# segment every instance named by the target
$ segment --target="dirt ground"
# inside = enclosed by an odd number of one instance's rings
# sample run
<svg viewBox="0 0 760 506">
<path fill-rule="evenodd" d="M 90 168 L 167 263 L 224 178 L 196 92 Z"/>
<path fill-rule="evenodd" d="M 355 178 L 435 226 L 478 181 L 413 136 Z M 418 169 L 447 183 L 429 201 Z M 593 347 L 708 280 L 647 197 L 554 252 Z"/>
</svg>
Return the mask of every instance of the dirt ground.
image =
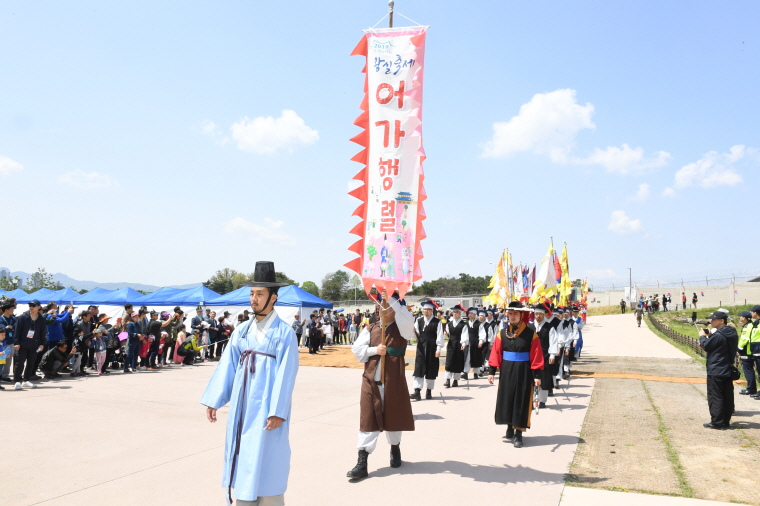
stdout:
<svg viewBox="0 0 760 506">
<path fill-rule="evenodd" d="M 760 435 L 757 430 L 760 426 L 753 418 L 760 416 L 760 402 L 738 394 L 741 386 L 735 385 L 736 412 L 732 420 L 732 430 L 718 431 L 703 428 L 702 424 L 709 421 L 703 365 L 687 360 L 670 360 L 605 357 L 594 359 L 592 364 L 581 360 L 574 372 L 595 377 L 596 381 L 577 452 L 567 480 L 569 485 L 616 490 L 625 490 L 690 497 L 709 500 L 760 505 L 760 490 L 753 486 L 760 460 Z M 594 370 L 605 371 L 594 374 Z"/>
<path fill-rule="evenodd" d="M 303 348 L 299 349 L 300 366 L 350 368 L 363 369 L 365 365 L 358 361 L 351 351 L 351 347 L 346 345 L 340 346 L 329 346 L 322 350 L 316 355 L 310 355 L 307 348 Z M 407 349 L 405 356 L 408 370 L 413 370 L 414 366 L 414 360 L 416 353 L 416 349 Z"/>
</svg>

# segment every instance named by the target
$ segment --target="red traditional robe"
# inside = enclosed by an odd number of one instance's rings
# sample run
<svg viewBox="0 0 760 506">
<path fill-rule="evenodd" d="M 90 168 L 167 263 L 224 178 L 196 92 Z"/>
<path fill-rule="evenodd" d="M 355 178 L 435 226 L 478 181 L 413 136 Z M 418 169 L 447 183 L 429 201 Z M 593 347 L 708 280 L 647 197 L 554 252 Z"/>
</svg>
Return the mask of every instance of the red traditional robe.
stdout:
<svg viewBox="0 0 760 506">
<path fill-rule="evenodd" d="M 541 344 L 537 334 L 522 321 L 518 326 L 514 327 L 510 324 L 508 328 L 500 331 L 494 341 L 489 360 L 490 374 L 495 374 L 496 369 L 500 369 L 495 418 L 496 424 L 504 424 L 512 426 L 516 430 L 524 431 L 530 427 L 530 419 L 533 408 L 533 387 L 535 378 L 541 378 L 536 372 L 544 369 L 544 359 Z"/>
</svg>

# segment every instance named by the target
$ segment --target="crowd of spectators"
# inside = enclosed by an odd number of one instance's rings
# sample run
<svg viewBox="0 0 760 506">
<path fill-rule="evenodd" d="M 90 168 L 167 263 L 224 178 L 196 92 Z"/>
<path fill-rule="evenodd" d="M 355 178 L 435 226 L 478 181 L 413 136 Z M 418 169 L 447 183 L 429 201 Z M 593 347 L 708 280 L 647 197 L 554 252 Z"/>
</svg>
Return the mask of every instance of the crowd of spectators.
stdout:
<svg viewBox="0 0 760 506">
<path fill-rule="evenodd" d="M 240 314 L 236 322 L 227 311 L 217 317 L 215 311 L 198 307 L 195 316 L 189 319 L 179 306 L 171 312 L 159 312 L 143 306 L 136 310 L 129 304 L 125 305 L 123 314 L 112 324 L 108 315 L 99 312 L 98 306 L 90 305 L 87 309 L 79 310 L 70 304 L 61 308 L 55 302 L 42 306 L 38 300 L 30 300 L 27 311 L 16 316 L 17 303 L 15 299 L 0 299 L 0 389 L 4 389 L 2 382 L 13 383 L 16 390 L 36 387 L 35 382 L 44 379 L 55 379 L 67 374 L 73 377 L 109 374 L 114 371 L 132 373 L 176 365 L 190 366 L 199 361 L 218 360 L 234 327 L 248 319 L 248 310 Z"/>
</svg>

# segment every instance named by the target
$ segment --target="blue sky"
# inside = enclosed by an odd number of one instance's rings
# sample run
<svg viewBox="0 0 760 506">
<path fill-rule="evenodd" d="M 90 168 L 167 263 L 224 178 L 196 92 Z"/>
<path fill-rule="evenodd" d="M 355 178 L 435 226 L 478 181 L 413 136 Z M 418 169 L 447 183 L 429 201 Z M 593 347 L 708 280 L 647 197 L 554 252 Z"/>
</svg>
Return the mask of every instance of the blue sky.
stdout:
<svg viewBox="0 0 760 506">
<path fill-rule="evenodd" d="M 0 6 L 0 179 L 8 221 L 2 263 L 14 270 L 32 271 L 40 266 L 78 278 L 171 285 L 204 280 L 223 266 L 251 272 L 256 260 L 270 260 L 296 280 L 318 280 L 351 259 L 354 199 L 345 194 L 359 165 L 349 160 L 358 148 L 347 140 L 359 131 L 352 124 L 362 98 L 362 59 L 348 56 L 364 29 L 375 24 L 388 10 L 384 1 L 285 2 L 152 0 L 123 2 L 3 2 Z M 760 6 L 757 2 L 472 2 L 398 0 L 396 11 L 430 27 L 427 40 L 425 88 L 426 212 L 423 273 L 427 279 L 462 272 L 488 275 L 502 248 L 509 247 L 516 261 L 540 262 L 550 238 L 569 246 L 571 274 L 600 283 L 626 277 L 630 266 L 635 276 L 668 276 L 717 270 L 754 271 L 758 240 L 751 235 L 760 170 L 760 43 L 756 27 Z"/>
</svg>

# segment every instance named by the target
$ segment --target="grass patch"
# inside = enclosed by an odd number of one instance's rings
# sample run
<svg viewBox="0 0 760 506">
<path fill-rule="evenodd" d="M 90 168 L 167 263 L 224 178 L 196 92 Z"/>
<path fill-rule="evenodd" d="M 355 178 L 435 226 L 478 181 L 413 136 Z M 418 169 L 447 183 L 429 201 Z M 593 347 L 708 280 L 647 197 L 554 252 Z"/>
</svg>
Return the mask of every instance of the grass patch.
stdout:
<svg viewBox="0 0 760 506">
<path fill-rule="evenodd" d="M 679 482 L 679 486 L 684 497 L 694 497 L 694 491 L 690 486 L 687 479 L 678 453 L 670 440 L 669 430 L 662 416 L 654 402 L 650 392 L 647 387 L 646 383 L 642 381 L 643 388 L 658 420 L 658 430 L 666 448 L 667 457 L 671 464 Z"/>
<path fill-rule="evenodd" d="M 649 321 L 646 317 L 642 319 L 646 324 L 649 330 L 665 341 L 683 352 L 700 363 L 704 365 L 706 361 L 705 357 L 700 356 L 697 352 L 690 347 L 684 344 L 674 341 L 658 330 Z"/>
<path fill-rule="evenodd" d="M 600 306 L 588 307 L 587 312 L 587 316 L 593 316 L 612 315 L 621 314 L 621 310 L 619 304 L 614 306 Z M 630 314 L 630 310 L 626 312 Z"/>
<path fill-rule="evenodd" d="M 684 323 L 676 321 L 676 318 L 684 317 L 691 319 L 692 313 L 696 310 L 690 309 L 683 310 L 653 313 L 653 316 L 673 330 L 685 335 L 693 337 L 698 337 L 698 332 L 694 325 L 690 323 Z M 739 328 L 738 314 L 743 311 L 747 310 L 754 305 L 741 305 L 737 306 L 723 306 L 723 308 L 729 310 L 729 315 L 733 320 L 734 324 Z M 706 319 L 707 316 L 719 308 L 716 307 L 696 309 L 697 319 Z"/>
</svg>

